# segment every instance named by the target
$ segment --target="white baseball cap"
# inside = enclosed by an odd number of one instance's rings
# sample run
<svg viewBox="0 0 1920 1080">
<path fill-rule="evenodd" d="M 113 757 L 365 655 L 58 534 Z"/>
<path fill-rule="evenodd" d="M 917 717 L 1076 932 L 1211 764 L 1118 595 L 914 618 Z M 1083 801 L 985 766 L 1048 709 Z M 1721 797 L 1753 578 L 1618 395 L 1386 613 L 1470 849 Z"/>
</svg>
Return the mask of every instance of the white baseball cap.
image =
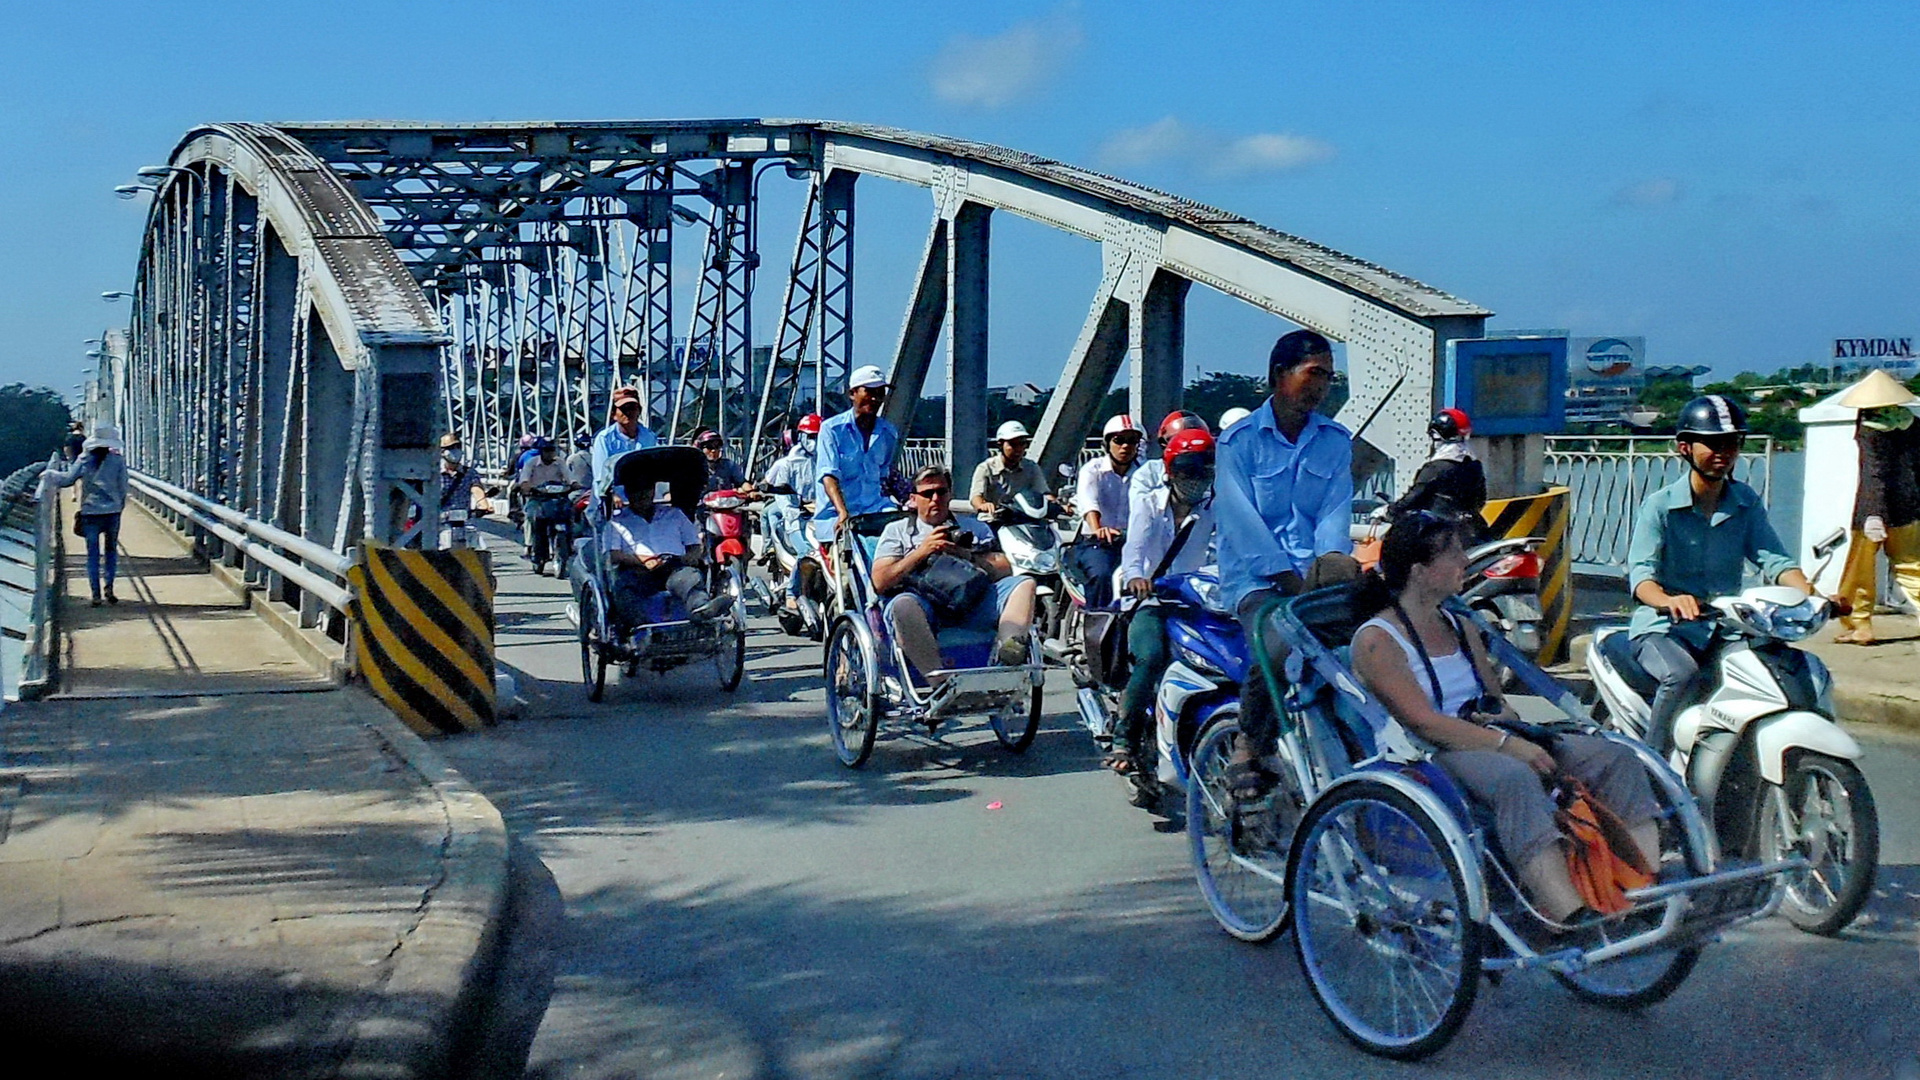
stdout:
<svg viewBox="0 0 1920 1080">
<path fill-rule="evenodd" d="M 1102 435 L 1103 439 L 1124 432 L 1136 432 L 1140 430 L 1127 414 L 1121 414 L 1113 417 L 1107 421 L 1103 428 Z"/>
<path fill-rule="evenodd" d="M 1030 439 L 1031 435 L 1028 429 L 1019 421 L 1009 420 L 1000 425 L 995 434 L 994 438 L 995 444 L 1017 439 Z"/>
<path fill-rule="evenodd" d="M 1235 407 L 1229 409 L 1221 415 L 1219 422 L 1219 429 L 1222 433 L 1229 427 L 1246 417 L 1251 415 L 1251 410 L 1241 407 Z"/>
<path fill-rule="evenodd" d="M 889 386 L 889 380 L 878 366 L 868 365 L 855 369 L 849 377 L 847 385 L 849 390 L 865 387 L 885 387 Z"/>
</svg>

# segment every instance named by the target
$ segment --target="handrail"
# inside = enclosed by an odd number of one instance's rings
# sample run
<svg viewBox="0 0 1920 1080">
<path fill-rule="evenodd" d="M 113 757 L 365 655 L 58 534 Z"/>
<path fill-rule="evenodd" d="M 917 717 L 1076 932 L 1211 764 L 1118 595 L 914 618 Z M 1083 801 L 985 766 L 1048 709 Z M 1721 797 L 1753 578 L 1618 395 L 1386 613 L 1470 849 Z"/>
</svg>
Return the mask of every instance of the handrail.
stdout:
<svg viewBox="0 0 1920 1080">
<path fill-rule="evenodd" d="M 138 471 L 129 470 L 131 483 L 148 497 L 191 519 L 193 523 L 241 550 L 257 563 L 278 573 L 335 610 L 345 613 L 352 598 L 351 590 L 314 572 L 316 568 L 336 578 L 344 578 L 354 562 L 350 557 L 251 518 L 235 510 Z M 284 550 L 295 558 L 280 554 L 274 548 Z"/>
<path fill-rule="evenodd" d="M 1549 485 L 1569 487 L 1574 511 L 1568 523 L 1566 542 L 1571 560 L 1581 572 L 1625 577 L 1632 516 L 1649 493 L 1685 474 L 1685 464 L 1673 453 L 1671 437 L 1608 435 L 1550 435 L 1545 437 L 1544 478 Z M 1751 436 L 1736 470 L 1761 496 L 1763 505 L 1771 505 L 1775 444 L 1770 436 Z"/>
<path fill-rule="evenodd" d="M 23 641 L 17 684 L 6 688 L 3 696 L 30 699 L 43 695 L 49 687 L 53 668 L 53 603 L 59 579 L 60 548 L 55 500 L 46 498 L 40 480 L 51 463 L 59 460 L 56 455 L 50 462 L 36 462 L 11 474 L 0 486 L 0 525 L 24 531 L 24 523 L 13 523 L 24 503 L 33 503 L 32 527 L 34 554 L 31 597 L 24 611 L 29 624 L 19 632 L 8 632 Z M 23 611 L 19 604 L 8 603 L 17 612 Z"/>
</svg>

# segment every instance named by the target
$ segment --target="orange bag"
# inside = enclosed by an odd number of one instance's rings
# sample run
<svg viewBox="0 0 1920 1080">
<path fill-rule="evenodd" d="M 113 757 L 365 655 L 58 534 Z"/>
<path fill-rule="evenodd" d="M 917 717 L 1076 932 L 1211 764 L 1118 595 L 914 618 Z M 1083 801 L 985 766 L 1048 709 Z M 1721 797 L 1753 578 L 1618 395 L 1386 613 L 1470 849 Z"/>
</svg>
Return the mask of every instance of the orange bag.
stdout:
<svg viewBox="0 0 1920 1080">
<path fill-rule="evenodd" d="M 1556 821 L 1566 839 L 1567 860 L 1572 883 L 1588 907 L 1603 914 L 1614 914 L 1632 907 L 1624 893 L 1653 883 L 1654 875 L 1619 816 L 1597 799 L 1579 779 L 1563 777 L 1555 790 Z"/>
</svg>

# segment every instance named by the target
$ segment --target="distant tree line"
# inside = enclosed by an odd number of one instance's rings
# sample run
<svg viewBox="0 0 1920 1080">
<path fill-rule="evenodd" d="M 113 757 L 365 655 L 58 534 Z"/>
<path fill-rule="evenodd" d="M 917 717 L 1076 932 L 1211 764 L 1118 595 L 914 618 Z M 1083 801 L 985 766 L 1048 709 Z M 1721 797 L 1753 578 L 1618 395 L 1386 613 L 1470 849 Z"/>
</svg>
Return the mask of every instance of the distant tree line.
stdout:
<svg viewBox="0 0 1920 1080">
<path fill-rule="evenodd" d="M 59 394 L 48 388 L 15 383 L 0 388 L 0 476 L 4 476 L 32 463 L 45 460 L 62 445 L 72 418 L 67 406 Z"/>
<path fill-rule="evenodd" d="M 1187 384 L 1183 391 L 1183 407 L 1199 414 L 1213 427 L 1223 413 L 1235 407 L 1256 409 L 1269 397 L 1264 377 L 1223 372 L 1206 372 Z M 1016 404 L 1000 392 L 988 395 L 988 431 L 1009 420 L 1018 420 L 1035 432 L 1054 391 L 1045 391 L 1030 405 Z M 937 438 L 945 435 L 945 396 L 922 397 L 916 404 L 909 438 Z M 1129 390 L 1124 384 L 1108 392 L 1096 413 L 1096 422 L 1090 434 L 1096 434 L 1107 417 L 1130 411 Z M 1320 411 L 1330 416 L 1336 414 L 1348 397 L 1348 385 L 1343 372 L 1338 374 Z M 1135 421 L 1148 429 L 1158 425 L 1162 417 L 1134 417 Z"/>
</svg>

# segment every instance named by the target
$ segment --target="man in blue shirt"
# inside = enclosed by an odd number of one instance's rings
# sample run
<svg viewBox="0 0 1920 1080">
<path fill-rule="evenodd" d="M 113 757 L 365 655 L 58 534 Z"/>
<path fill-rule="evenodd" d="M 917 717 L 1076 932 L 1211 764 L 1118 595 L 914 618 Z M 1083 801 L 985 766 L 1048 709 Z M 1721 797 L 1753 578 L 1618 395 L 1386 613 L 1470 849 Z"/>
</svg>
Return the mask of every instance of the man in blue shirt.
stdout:
<svg viewBox="0 0 1920 1080">
<path fill-rule="evenodd" d="M 1352 433 L 1316 411 L 1326 396 L 1334 371 L 1330 342 L 1316 331 L 1298 330 L 1279 338 L 1269 357 L 1270 400 L 1219 438 L 1214 507 L 1222 595 L 1252 639 L 1253 622 L 1262 606 L 1276 595 L 1289 595 L 1356 576 L 1359 568 L 1350 555 Z M 1275 779 L 1259 761 L 1273 750 L 1277 733 L 1276 712 L 1263 679 L 1250 677 L 1243 688 L 1243 730 L 1227 772 L 1235 798 L 1255 799 L 1269 791 Z"/>
<path fill-rule="evenodd" d="M 632 450 L 654 447 L 658 442 L 657 436 L 639 421 L 642 409 L 638 390 L 629 385 L 614 389 L 612 397 L 614 420 L 594 437 L 592 448 L 592 476 L 595 499 L 588 505 L 597 507 L 612 481 L 608 467 L 610 462 L 621 454 Z"/>
<path fill-rule="evenodd" d="M 1659 682 L 1644 741 L 1664 758 L 1670 746 L 1672 722 L 1698 669 L 1698 657 L 1710 638 L 1711 624 L 1699 620 L 1704 602 L 1740 591 L 1745 562 L 1754 562 L 1766 581 L 1814 592 L 1772 527 L 1759 496 L 1748 485 L 1730 478 L 1747 430 L 1743 409 L 1720 394 L 1692 399 L 1679 413 L 1674 449 L 1689 465 L 1687 476 L 1646 496 L 1635 518 L 1629 552 L 1629 585 L 1638 604 L 1628 628 L 1636 661 Z"/>
<path fill-rule="evenodd" d="M 848 391 L 852 407 L 824 422 L 820 431 L 814 475 L 816 508 L 811 527 L 815 538 L 825 543 L 831 540 L 841 523 L 851 517 L 895 507 L 883 488 L 901 441 L 898 429 L 879 414 L 889 388 L 887 377 L 875 365 L 858 368 L 849 378 Z"/>
</svg>

